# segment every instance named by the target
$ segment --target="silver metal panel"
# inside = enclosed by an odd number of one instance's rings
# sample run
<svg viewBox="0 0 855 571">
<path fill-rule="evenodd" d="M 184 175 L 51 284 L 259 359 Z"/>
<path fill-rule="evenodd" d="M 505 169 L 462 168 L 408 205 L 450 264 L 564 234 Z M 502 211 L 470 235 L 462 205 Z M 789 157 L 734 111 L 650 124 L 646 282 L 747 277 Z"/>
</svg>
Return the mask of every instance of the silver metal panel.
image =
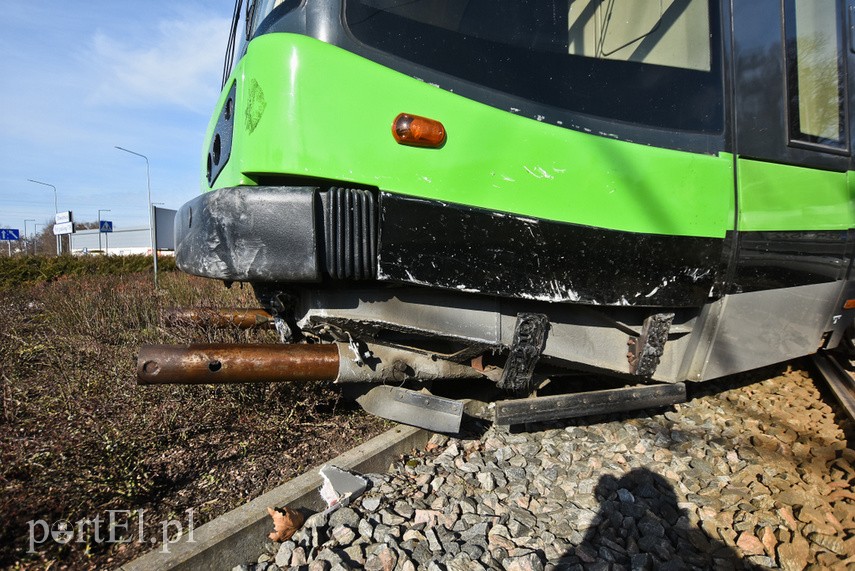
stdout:
<svg viewBox="0 0 855 571">
<path fill-rule="evenodd" d="M 598 368 L 626 373 L 630 373 L 627 356 L 629 333 L 608 324 L 581 320 L 564 311 L 557 311 L 553 314 L 549 314 L 551 327 L 547 339 L 544 356 L 573 363 L 579 363 Z M 691 335 L 684 333 L 670 335 L 659 364 L 652 379 L 663 382 L 677 382 L 683 380 L 678 374 Z M 636 329 L 640 330 L 642 324 L 638 323 Z M 691 320 L 686 326 L 691 326 Z M 510 318 L 505 318 L 504 323 Z"/>
<path fill-rule="evenodd" d="M 601 325 L 583 324 L 567 320 L 565 315 L 550 315 L 550 326 L 543 355 L 554 360 L 579 363 L 594 367 L 629 372 L 629 364 L 626 356 L 628 334 L 619 330 Z"/>
<path fill-rule="evenodd" d="M 298 310 L 299 325 L 320 324 L 328 320 L 342 320 L 392 326 L 410 331 L 456 338 L 464 342 L 506 346 L 512 342 L 518 312 L 544 313 L 549 317 L 550 325 L 543 354 L 545 360 L 571 366 L 577 364 L 601 369 L 628 373 L 627 342 L 631 332 L 639 333 L 648 312 L 638 309 L 625 311 L 615 308 L 590 308 L 578 305 L 510 300 L 434 291 L 401 288 L 382 291 L 370 290 L 307 291 L 303 299 L 304 307 Z M 683 381 L 678 376 L 695 319 L 683 317 L 671 327 L 676 332 L 670 336 L 654 379 L 663 382 Z M 619 325 L 612 316 L 619 316 L 622 320 Z"/>
<path fill-rule="evenodd" d="M 298 316 L 302 328 L 309 320 L 318 323 L 327 318 L 345 319 L 361 322 L 393 325 L 415 331 L 431 333 L 489 344 L 501 344 L 499 304 L 492 298 L 457 297 L 419 290 L 404 289 L 386 290 L 363 290 L 309 291 L 303 300 L 306 306 L 302 308 L 303 317 Z M 513 333 L 513 323 L 511 323 L 510 338 Z"/>
<path fill-rule="evenodd" d="M 368 412 L 377 416 L 405 424 L 438 432 L 455 433 L 459 432 L 465 405 L 460 401 L 418 392 L 397 387 L 383 385 L 373 388 L 355 400 Z"/>
<path fill-rule="evenodd" d="M 843 286 L 842 282 L 827 283 L 731 295 L 707 307 L 702 317 L 703 325 L 696 333 L 697 348 L 686 373 L 688 380 L 708 380 L 814 353 L 820 346 L 825 327 Z"/>
</svg>

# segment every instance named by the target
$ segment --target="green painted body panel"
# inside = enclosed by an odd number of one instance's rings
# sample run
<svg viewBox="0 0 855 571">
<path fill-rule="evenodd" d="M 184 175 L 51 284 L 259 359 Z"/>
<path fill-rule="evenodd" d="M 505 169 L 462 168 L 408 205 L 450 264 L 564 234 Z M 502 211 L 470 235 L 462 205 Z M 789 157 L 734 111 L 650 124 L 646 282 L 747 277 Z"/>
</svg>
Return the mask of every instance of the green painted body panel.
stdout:
<svg viewBox="0 0 855 571">
<path fill-rule="evenodd" d="M 738 163 L 739 199 L 739 231 L 845 230 L 855 227 L 855 211 L 853 207 L 853 188 L 851 182 L 851 173 L 826 171 L 789 165 L 775 164 L 739 158 Z"/>
<path fill-rule="evenodd" d="M 289 34 L 267 34 L 253 40 L 231 76 L 238 82 L 232 156 L 215 183 L 215 188 L 254 183 L 260 176 L 282 174 L 326 179 L 376 187 L 386 191 L 557 221 L 635 232 L 721 238 L 734 226 L 733 157 L 727 154 L 712 156 L 658 148 L 615 140 L 603 134 L 590 134 L 541 123 L 461 97 L 309 37 Z M 441 120 L 448 133 L 447 143 L 439 150 L 399 146 L 391 135 L 391 122 L 401 111 Z M 208 141 L 215 125 L 210 123 Z M 210 191 L 203 176 L 203 189 Z"/>
<path fill-rule="evenodd" d="M 850 228 L 855 228 L 855 172 L 849 171 L 847 174 L 847 187 L 848 203 L 846 206 L 846 210 L 848 211 L 850 219 Z"/>
</svg>

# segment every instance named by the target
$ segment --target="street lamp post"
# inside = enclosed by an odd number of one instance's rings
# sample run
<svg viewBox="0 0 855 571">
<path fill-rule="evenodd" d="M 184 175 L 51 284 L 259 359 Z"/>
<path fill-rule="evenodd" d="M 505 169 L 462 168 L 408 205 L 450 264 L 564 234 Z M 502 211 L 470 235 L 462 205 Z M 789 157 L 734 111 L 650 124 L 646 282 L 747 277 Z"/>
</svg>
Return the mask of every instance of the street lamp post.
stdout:
<svg viewBox="0 0 855 571">
<path fill-rule="evenodd" d="M 147 156 L 120 146 L 115 146 L 116 149 L 138 156 L 144 159 L 146 163 L 146 170 L 148 194 L 148 202 L 150 233 L 150 241 L 153 259 L 154 281 L 155 288 L 157 285 L 157 254 L 155 241 L 154 214 L 151 198 L 150 173 L 149 161 Z"/>
<path fill-rule="evenodd" d="M 34 242 L 34 255 L 38 254 L 37 253 L 38 239 L 38 226 L 42 226 L 42 227 L 46 226 L 44 224 L 36 223 L 34 226 L 35 239 Z"/>
<path fill-rule="evenodd" d="M 34 219 L 25 219 L 24 222 L 24 237 L 25 255 L 29 255 L 27 237 L 28 236 L 27 229 L 27 222 L 31 221 L 35 223 L 37 221 Z"/>
<path fill-rule="evenodd" d="M 57 190 L 55 186 L 51 184 L 31 179 L 26 179 L 30 182 L 46 186 L 53 188 L 55 200 L 55 215 L 58 214 L 58 205 Z M 61 238 L 58 234 L 56 237 L 57 245 L 57 255 L 61 255 Z"/>
<path fill-rule="evenodd" d="M 104 212 L 109 212 L 112 210 L 108 209 L 99 209 L 98 212 L 98 220 L 99 242 L 99 250 L 101 250 L 101 213 Z"/>
</svg>

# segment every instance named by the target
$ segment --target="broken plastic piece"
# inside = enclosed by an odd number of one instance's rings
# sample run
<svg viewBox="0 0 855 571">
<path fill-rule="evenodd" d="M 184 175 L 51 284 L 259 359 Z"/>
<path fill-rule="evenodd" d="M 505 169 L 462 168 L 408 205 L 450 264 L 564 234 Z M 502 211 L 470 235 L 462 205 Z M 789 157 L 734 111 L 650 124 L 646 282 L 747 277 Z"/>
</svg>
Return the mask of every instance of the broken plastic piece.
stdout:
<svg viewBox="0 0 855 571">
<path fill-rule="evenodd" d="M 294 340 L 294 336 L 293 332 L 290 327 L 285 320 L 277 316 L 274 320 L 275 329 L 279 335 L 281 343 L 289 343 Z"/>
<path fill-rule="evenodd" d="M 322 499 L 326 502 L 328 512 L 341 506 L 348 505 L 351 501 L 359 496 L 367 489 L 368 481 L 364 478 L 331 465 L 324 465 L 319 472 L 324 482 L 319 491 Z"/>
</svg>

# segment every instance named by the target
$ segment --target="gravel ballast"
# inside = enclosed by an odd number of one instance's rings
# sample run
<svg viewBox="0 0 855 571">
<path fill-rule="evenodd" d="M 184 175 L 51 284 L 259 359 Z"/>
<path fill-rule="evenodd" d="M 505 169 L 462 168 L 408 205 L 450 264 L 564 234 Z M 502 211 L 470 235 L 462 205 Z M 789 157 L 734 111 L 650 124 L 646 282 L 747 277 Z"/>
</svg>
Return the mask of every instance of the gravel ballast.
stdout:
<svg viewBox="0 0 855 571">
<path fill-rule="evenodd" d="M 700 386 L 689 402 L 668 409 L 574 421 L 531 424 L 524 433 L 478 424 L 474 434 L 457 438 L 435 435 L 422 453 L 401 459 L 388 474 L 369 474 L 371 488 L 351 505 L 324 516 L 316 513 L 287 543 L 270 543 L 257 561 L 235 568 L 254 571 L 367 569 L 392 571 L 505 569 L 511 571 L 566 569 L 570 570 L 779 568 L 784 569 L 855 569 L 855 453 L 841 427 L 846 424 L 824 400 L 808 372 L 788 370 L 765 381 L 744 385 L 737 381 Z"/>
</svg>

